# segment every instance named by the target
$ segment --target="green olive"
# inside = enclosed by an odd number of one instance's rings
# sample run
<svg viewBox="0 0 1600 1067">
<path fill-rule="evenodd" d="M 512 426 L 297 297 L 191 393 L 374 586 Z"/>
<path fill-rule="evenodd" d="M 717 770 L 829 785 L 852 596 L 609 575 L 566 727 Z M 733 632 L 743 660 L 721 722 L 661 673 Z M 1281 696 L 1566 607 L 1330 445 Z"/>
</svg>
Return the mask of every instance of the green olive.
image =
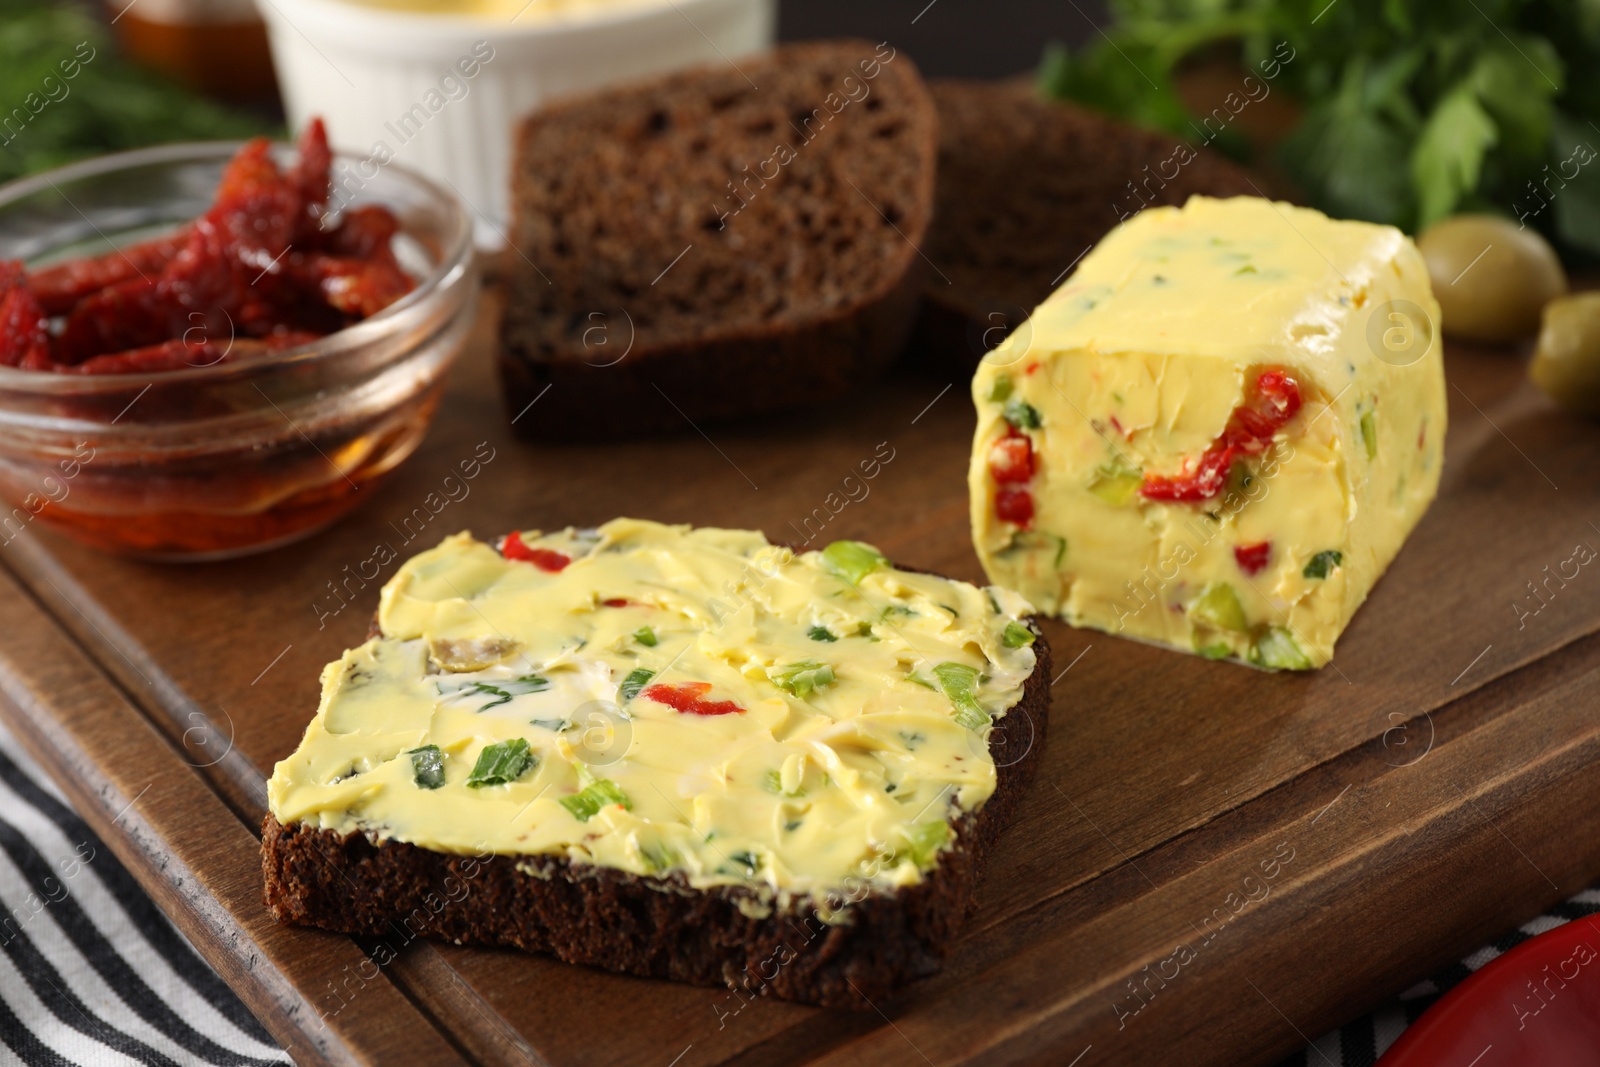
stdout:
<svg viewBox="0 0 1600 1067">
<path fill-rule="evenodd" d="M 1600 416 L 1600 292 L 1586 292 L 1552 300 L 1544 309 L 1542 326 L 1530 371 L 1533 382 L 1561 406 L 1586 415 Z"/>
<path fill-rule="evenodd" d="M 1567 292 L 1568 283 L 1560 262 L 1549 243 L 1533 229 L 1520 229 L 1508 219 L 1486 215 L 1461 215 L 1444 220 L 1427 229 L 1418 240 L 1440 308 L 1444 333 L 1464 340 L 1491 343 L 1507 343 L 1529 336 L 1538 328 L 1540 311 L 1548 301 Z"/>
</svg>

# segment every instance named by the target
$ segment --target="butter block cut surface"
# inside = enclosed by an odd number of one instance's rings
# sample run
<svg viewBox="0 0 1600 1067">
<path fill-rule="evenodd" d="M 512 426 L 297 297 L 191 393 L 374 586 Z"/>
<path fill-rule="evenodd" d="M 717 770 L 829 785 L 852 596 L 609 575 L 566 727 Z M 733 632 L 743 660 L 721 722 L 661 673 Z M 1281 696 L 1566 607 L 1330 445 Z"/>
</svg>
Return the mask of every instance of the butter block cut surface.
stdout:
<svg viewBox="0 0 1600 1067">
<path fill-rule="evenodd" d="M 1438 491 L 1446 417 L 1438 306 L 1414 243 L 1393 227 L 1330 219 L 1313 210 L 1247 197 L 1219 200 L 1195 196 L 1182 208 L 1150 208 L 1109 234 L 1032 316 L 985 359 L 972 383 L 978 418 L 969 476 L 974 545 L 989 577 L 1070 623 L 1272 669 L 1319 668 L 1331 659 L 1336 641 Z"/>
</svg>

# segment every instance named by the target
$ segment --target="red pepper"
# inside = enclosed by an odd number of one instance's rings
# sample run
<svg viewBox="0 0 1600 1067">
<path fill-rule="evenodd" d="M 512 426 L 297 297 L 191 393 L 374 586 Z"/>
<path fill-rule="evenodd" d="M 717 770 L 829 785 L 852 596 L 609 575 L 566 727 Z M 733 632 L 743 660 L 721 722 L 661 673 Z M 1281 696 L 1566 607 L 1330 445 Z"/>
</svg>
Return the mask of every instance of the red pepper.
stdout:
<svg viewBox="0 0 1600 1067">
<path fill-rule="evenodd" d="M 554 573 L 561 571 L 572 562 L 571 557 L 557 551 L 538 546 L 528 546 L 522 540 L 518 531 L 514 531 L 506 536 L 502 545 L 501 552 L 504 557 L 511 560 L 531 563 L 543 571 Z"/>
<path fill-rule="evenodd" d="M 212 205 L 195 222 L 172 234 L 99 257 L 55 265 L 35 274 L 38 296 L 17 290 L 16 280 L 0 269 L 0 362 L 32 368 L 89 373 L 168 370 L 220 361 L 222 352 L 260 353 L 260 345 L 231 350 L 234 341 L 260 337 L 271 347 L 284 337 L 324 336 L 382 310 L 415 288 L 391 248 L 400 223 L 386 207 L 370 205 L 346 209 L 337 227 L 325 227 L 331 192 L 331 155 L 322 121 L 314 119 L 301 135 L 295 164 L 280 169 L 265 138 L 244 145 L 225 166 Z M 67 318 L 53 343 L 34 309 Z"/>
<path fill-rule="evenodd" d="M 182 339 L 191 324 L 186 322 L 187 309 L 160 286 L 158 278 L 135 277 L 107 287 L 84 298 L 76 304 L 66 321 L 57 343 L 57 359 L 64 364 L 77 364 L 95 356 L 157 345 L 170 338 Z M 187 336 L 190 341 L 208 340 L 212 335 L 203 313 L 195 312 L 195 330 Z M 224 343 L 231 334 L 224 325 L 215 336 Z"/>
<path fill-rule="evenodd" d="M 990 450 L 988 458 L 989 471 L 994 480 L 1001 483 L 1029 481 L 1035 471 L 1035 459 L 1030 439 L 1013 428 L 1008 435 L 995 441 Z"/>
<path fill-rule="evenodd" d="M 644 697 L 666 705 L 682 713 L 706 716 L 713 716 L 734 713 L 742 713 L 746 710 L 733 701 L 714 701 L 703 699 L 712 687 L 708 682 L 689 682 L 674 685 L 658 683 L 648 687 L 641 693 Z"/>
<path fill-rule="evenodd" d="M 2 261 L 0 265 L 0 364 L 34 370 L 48 369 L 53 363 L 51 345 L 45 315 L 24 274 L 20 261 Z"/>
<path fill-rule="evenodd" d="M 414 289 L 414 281 L 391 259 L 365 260 L 314 253 L 303 255 L 294 253 L 287 267 L 289 275 L 306 288 L 320 293 L 322 301 L 336 310 L 358 319 L 373 316 Z"/>
<path fill-rule="evenodd" d="M 1258 573 L 1267 566 L 1271 555 L 1271 541 L 1248 545 L 1239 545 L 1234 547 L 1234 554 L 1237 562 L 1242 571 L 1248 575 L 1253 575 Z"/>
<path fill-rule="evenodd" d="M 326 213 L 331 185 L 331 154 L 323 121 L 320 117 L 313 117 L 304 130 L 297 144 L 297 157 L 287 176 L 300 201 L 294 236 L 295 242 L 304 243 L 315 241 L 319 233 L 322 216 Z"/>
<path fill-rule="evenodd" d="M 110 374 L 149 373 L 205 367 L 226 362 L 233 363 L 266 356 L 317 339 L 315 334 L 287 331 L 265 339 L 243 338 L 225 342 L 172 340 L 154 345 L 95 356 L 75 365 L 60 365 L 54 368 L 64 373 L 83 374 Z"/>
<path fill-rule="evenodd" d="M 1302 398 L 1297 382 L 1282 370 L 1270 369 L 1258 375 L 1248 402 L 1235 408 L 1222 434 L 1204 452 L 1191 470 L 1177 475 L 1146 474 L 1140 492 L 1146 499 L 1189 502 L 1209 500 L 1221 492 L 1233 463 L 1242 456 L 1258 454 L 1265 450 L 1272 438 L 1301 408 Z"/>
<path fill-rule="evenodd" d="M 607 607 L 616 608 L 631 606 L 632 602 L 625 598 L 608 598 L 601 601 L 602 605 Z"/>
<path fill-rule="evenodd" d="M 143 242 L 93 258 L 76 259 L 43 268 L 29 275 L 29 282 L 47 315 L 60 315 L 69 312 L 78 301 L 112 285 L 138 278 L 158 276 L 188 241 L 190 228 L 186 226 L 172 234 Z"/>
<path fill-rule="evenodd" d="M 1027 489 L 1009 485 L 1003 485 L 996 491 L 995 504 L 996 514 L 1002 520 L 1024 528 L 1028 527 L 1033 520 L 1035 509 L 1033 497 Z"/>
</svg>

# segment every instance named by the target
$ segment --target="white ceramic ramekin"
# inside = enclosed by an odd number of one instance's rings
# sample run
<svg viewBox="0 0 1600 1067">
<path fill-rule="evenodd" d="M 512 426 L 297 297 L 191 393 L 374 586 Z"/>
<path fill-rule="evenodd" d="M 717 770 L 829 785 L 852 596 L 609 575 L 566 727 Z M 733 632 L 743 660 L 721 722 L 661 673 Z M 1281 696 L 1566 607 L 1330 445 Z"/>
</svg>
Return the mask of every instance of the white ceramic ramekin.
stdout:
<svg viewBox="0 0 1600 1067">
<path fill-rule="evenodd" d="M 290 122 L 297 130 L 313 115 L 323 115 L 335 145 L 372 163 L 336 177 L 353 197 L 363 179 L 392 157 L 454 188 L 477 213 L 480 245 L 502 245 L 509 211 L 509 170 L 515 124 L 543 102 L 562 95 L 705 62 L 731 62 L 772 45 L 778 0 L 628 0 L 504 23 L 480 18 L 408 13 L 329 0 L 259 0 Z"/>
</svg>

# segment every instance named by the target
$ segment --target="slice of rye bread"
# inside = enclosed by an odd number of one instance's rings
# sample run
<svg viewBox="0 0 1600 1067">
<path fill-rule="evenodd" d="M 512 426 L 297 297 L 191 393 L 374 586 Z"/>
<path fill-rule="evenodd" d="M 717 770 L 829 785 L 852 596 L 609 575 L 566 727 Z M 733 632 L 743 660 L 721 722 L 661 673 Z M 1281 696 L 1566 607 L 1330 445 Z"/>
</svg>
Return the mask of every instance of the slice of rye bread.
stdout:
<svg viewBox="0 0 1600 1067">
<path fill-rule="evenodd" d="M 628 974 L 716 986 L 828 1007 L 868 1009 L 909 982 L 935 973 L 975 903 L 975 890 L 989 850 L 1010 822 L 1036 772 L 1048 725 L 1051 652 L 1034 616 L 1029 617 L 1037 660 L 1019 701 L 996 723 L 988 743 L 997 771 L 996 789 L 983 805 L 954 819 L 952 841 L 920 883 L 893 892 L 869 891 L 864 882 L 842 888 L 835 903 L 848 903 L 850 920 L 836 926 L 821 922 L 809 897 L 762 915 L 759 893 L 742 885 L 696 889 L 680 874 L 646 877 L 549 855 L 476 857 L 436 851 L 363 833 L 344 833 L 279 822 L 269 811 L 261 827 L 265 903 L 276 920 L 385 939 L 393 952 L 419 935 L 464 944 L 514 947 Z"/>
<path fill-rule="evenodd" d="M 1030 84 L 944 80 L 929 83 L 941 124 L 935 217 L 923 249 L 946 279 L 930 275 L 925 282 L 925 301 L 913 343 L 914 350 L 970 369 L 1058 286 L 1072 264 L 1124 218 L 1149 205 L 1181 205 L 1191 195 L 1263 195 L 1247 172 L 1206 149 L 1191 149 L 1177 137 L 1133 128 L 1071 105 L 1040 99 Z"/>
<path fill-rule="evenodd" d="M 713 65 L 559 103 L 529 116 L 520 132 L 512 176 L 513 218 L 499 367 L 517 433 L 543 439 L 601 439 L 687 429 L 694 424 L 816 404 L 868 382 L 901 350 L 916 316 L 922 262 L 917 251 L 932 213 L 938 118 L 912 60 L 888 46 L 850 40 L 787 45 L 764 56 Z M 552 395 L 528 410 L 547 386 Z"/>
</svg>

